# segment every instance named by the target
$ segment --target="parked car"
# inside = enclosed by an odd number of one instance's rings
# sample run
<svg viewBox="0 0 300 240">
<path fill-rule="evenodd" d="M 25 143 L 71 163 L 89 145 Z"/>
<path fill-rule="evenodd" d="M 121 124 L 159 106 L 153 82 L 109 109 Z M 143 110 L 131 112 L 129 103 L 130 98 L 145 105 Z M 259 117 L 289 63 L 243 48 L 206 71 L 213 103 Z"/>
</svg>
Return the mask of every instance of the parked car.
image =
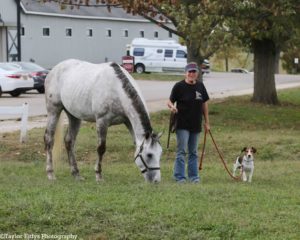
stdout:
<svg viewBox="0 0 300 240">
<path fill-rule="evenodd" d="M 236 73 L 248 73 L 250 72 L 246 69 L 240 68 L 235 68 L 231 69 L 231 72 Z"/>
<path fill-rule="evenodd" d="M 14 97 L 18 97 L 21 93 L 25 92 L 28 90 L 32 90 L 34 86 L 34 81 L 30 74 L 19 69 L 17 69 L 13 66 L 10 65 L 10 63 L 0 63 L 0 98 L 3 92 L 4 93 L 8 93 L 12 96 Z"/>
<path fill-rule="evenodd" d="M 206 73 L 206 74 L 210 73 L 210 64 L 209 60 L 205 59 L 204 59 L 203 63 L 201 65 L 201 69 L 203 74 Z"/>
<path fill-rule="evenodd" d="M 11 62 L 12 65 L 26 72 L 31 73 L 29 74 L 33 77 L 34 83 L 34 89 L 35 89 L 40 93 L 44 93 L 45 91 L 44 85 L 45 79 L 47 75 L 49 72 L 50 71 L 42 67 L 35 63 L 29 62 Z"/>
</svg>

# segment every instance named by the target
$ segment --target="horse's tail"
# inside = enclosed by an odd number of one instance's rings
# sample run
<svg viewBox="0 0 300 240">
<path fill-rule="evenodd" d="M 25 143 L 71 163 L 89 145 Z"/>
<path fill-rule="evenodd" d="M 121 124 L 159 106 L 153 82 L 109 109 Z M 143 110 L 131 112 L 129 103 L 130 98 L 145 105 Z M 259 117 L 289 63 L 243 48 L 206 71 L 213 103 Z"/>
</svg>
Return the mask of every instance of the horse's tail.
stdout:
<svg viewBox="0 0 300 240">
<path fill-rule="evenodd" d="M 54 138 L 54 143 L 52 153 L 52 157 L 54 168 L 55 170 L 60 169 L 63 167 L 63 148 L 64 142 L 63 144 L 64 128 L 64 123 L 65 115 L 63 111 L 62 111 L 59 118 L 56 128 Z"/>
</svg>

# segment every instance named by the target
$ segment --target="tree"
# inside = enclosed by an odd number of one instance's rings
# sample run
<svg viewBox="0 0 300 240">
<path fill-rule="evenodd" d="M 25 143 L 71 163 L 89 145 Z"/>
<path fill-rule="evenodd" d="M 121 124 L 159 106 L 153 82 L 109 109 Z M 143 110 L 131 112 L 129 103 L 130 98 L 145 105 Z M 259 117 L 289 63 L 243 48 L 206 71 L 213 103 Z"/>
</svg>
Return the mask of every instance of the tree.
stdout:
<svg viewBox="0 0 300 240">
<path fill-rule="evenodd" d="M 283 68 L 289 73 L 300 73 L 300 63 L 295 63 L 295 59 L 297 58 L 299 62 L 300 56 L 300 25 L 298 31 L 297 29 L 297 34 L 289 41 L 287 43 L 283 50 L 283 54 L 282 58 L 283 62 Z"/>
<path fill-rule="evenodd" d="M 265 0 L 231 0 L 232 7 L 229 14 L 229 26 L 242 41 L 250 46 L 254 53 L 254 92 L 252 100 L 256 102 L 268 104 L 278 104 L 277 94 L 275 84 L 275 71 L 276 55 L 285 44 L 295 33 L 295 29 L 300 23 L 299 13 L 300 5 L 298 0 L 279 0 L 275 1 Z"/>
<path fill-rule="evenodd" d="M 300 22 L 300 7 L 299 0 L 229 0 L 225 1 L 221 0 L 150 0 L 146 1 L 136 0 L 42 0 L 45 1 L 54 1 L 62 4 L 77 5 L 107 6 L 109 10 L 112 5 L 117 6 L 121 6 L 129 12 L 135 14 L 141 15 L 163 28 L 181 37 L 186 42 L 188 53 L 188 61 L 194 61 L 201 64 L 205 58 L 209 58 L 222 44 L 224 40 L 224 31 L 230 30 L 236 36 L 245 44 L 251 47 L 254 53 L 254 88 L 253 101 L 268 104 L 278 104 L 278 99 L 275 84 L 275 67 L 276 57 L 283 46 L 294 34 L 295 28 Z M 168 20 L 172 22 L 175 28 L 170 28 L 164 22 Z"/>
<path fill-rule="evenodd" d="M 225 34 L 224 37 L 224 41 L 220 48 L 214 55 L 215 61 L 217 62 L 213 62 L 219 64 L 222 60 L 222 64 L 224 61 L 224 67 L 220 68 L 225 70 L 227 73 L 229 70 L 229 63 L 230 59 L 235 59 L 241 64 L 237 65 L 245 68 L 245 60 L 242 64 L 239 55 L 243 49 L 240 41 L 237 39 L 231 34 Z"/>
<path fill-rule="evenodd" d="M 178 36 L 183 39 L 187 47 L 188 57 L 187 55 L 188 61 L 193 61 L 201 65 L 203 61 L 213 55 L 220 47 L 224 39 L 223 37 L 225 29 L 223 25 L 224 19 L 224 14 L 222 13 L 223 5 L 227 5 L 225 3 L 219 4 L 219 0 L 150 0 L 146 1 L 134 0 L 55 0 L 42 0 L 45 1 L 57 2 L 64 7 L 68 5 L 73 6 L 105 6 L 109 9 L 113 6 L 118 6 L 122 7 L 128 12 L 134 14 L 138 14 L 168 31 Z M 171 28 L 169 24 L 165 24 L 171 21 L 175 28 Z"/>
</svg>

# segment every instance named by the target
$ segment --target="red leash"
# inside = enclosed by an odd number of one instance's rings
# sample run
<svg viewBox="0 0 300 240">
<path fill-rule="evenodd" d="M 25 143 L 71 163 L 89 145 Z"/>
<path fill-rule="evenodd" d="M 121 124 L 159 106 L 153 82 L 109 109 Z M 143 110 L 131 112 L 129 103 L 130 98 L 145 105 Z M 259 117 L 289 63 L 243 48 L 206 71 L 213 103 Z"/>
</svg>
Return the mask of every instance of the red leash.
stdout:
<svg viewBox="0 0 300 240">
<path fill-rule="evenodd" d="M 232 178 L 235 180 L 241 180 L 241 176 L 242 174 L 239 176 L 233 176 L 231 172 L 230 172 L 224 159 L 214 139 L 210 130 L 206 131 L 205 132 L 204 137 L 204 141 L 203 145 L 202 152 L 199 165 L 199 171 L 202 170 L 202 165 L 204 157 L 205 148 L 206 144 L 206 136 L 208 131 L 210 135 L 215 147 L 224 166 L 227 172 L 230 176 Z"/>
</svg>

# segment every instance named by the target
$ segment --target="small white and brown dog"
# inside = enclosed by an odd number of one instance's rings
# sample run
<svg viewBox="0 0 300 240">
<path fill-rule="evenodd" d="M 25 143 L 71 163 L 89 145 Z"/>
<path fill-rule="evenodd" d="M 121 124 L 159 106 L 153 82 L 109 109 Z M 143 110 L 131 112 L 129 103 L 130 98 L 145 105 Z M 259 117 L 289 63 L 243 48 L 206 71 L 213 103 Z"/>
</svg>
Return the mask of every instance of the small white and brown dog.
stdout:
<svg viewBox="0 0 300 240">
<path fill-rule="evenodd" d="M 242 174 L 242 180 L 245 181 L 251 182 L 254 170 L 254 155 L 256 152 L 257 151 L 256 148 L 252 147 L 244 147 L 241 151 L 242 154 L 241 155 L 237 157 L 236 161 L 233 166 L 233 176 L 236 176 L 237 171 L 239 170 L 240 174 Z"/>
</svg>

